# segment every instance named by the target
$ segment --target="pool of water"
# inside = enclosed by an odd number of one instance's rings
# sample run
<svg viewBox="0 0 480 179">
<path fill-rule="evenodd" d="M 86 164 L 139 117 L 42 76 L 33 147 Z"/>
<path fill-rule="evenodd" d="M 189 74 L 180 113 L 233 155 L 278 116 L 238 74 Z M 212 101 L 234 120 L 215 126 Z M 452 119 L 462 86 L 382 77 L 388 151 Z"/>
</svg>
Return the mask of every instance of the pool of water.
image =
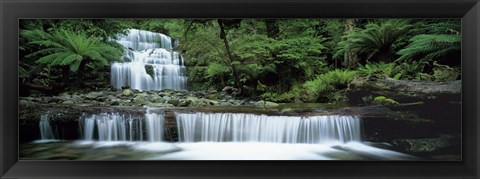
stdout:
<svg viewBox="0 0 480 179">
<path fill-rule="evenodd" d="M 294 144 L 274 143 L 252 142 L 205 142 L 183 143 L 149 142 L 119 142 L 115 141 L 109 142 L 77 141 L 49 142 L 35 142 L 20 145 L 20 160 L 414 160 L 419 159 L 413 156 L 385 149 L 374 147 L 371 144 L 358 142 L 340 143 L 310 144 Z"/>
</svg>

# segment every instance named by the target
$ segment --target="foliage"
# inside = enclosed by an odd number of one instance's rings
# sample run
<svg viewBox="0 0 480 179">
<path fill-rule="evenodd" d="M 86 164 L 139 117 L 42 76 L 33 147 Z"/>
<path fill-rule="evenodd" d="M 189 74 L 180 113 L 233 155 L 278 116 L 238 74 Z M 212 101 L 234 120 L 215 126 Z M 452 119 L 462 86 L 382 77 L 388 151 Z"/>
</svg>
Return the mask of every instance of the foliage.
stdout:
<svg viewBox="0 0 480 179">
<path fill-rule="evenodd" d="M 378 96 L 374 98 L 373 102 L 378 104 L 387 105 L 394 105 L 399 104 L 398 102 L 392 99 L 388 98 L 384 96 Z"/>
<path fill-rule="evenodd" d="M 81 80 L 99 80 L 108 81 L 109 63 L 120 58 L 123 48 L 113 40 L 130 28 L 135 28 L 163 33 L 181 42 L 176 48 L 186 60 L 187 71 L 191 90 L 211 89 L 222 89 L 226 86 L 234 86 L 242 91 L 243 97 L 254 98 L 259 94 L 261 99 L 277 102 L 330 102 L 346 100 L 344 93 L 351 78 L 358 76 L 365 76 L 371 78 L 390 78 L 406 80 L 449 81 L 459 78 L 461 38 L 460 19 L 411 19 L 407 20 L 391 19 L 356 19 L 347 22 L 343 19 L 35 19 L 20 21 L 19 51 L 20 55 L 19 74 L 22 84 L 31 83 L 42 86 L 47 86 L 72 80 L 70 73 L 75 73 L 78 79 L 81 75 L 89 77 Z M 149 66 L 145 66 L 148 73 L 152 75 L 153 69 Z M 341 60 L 350 62 L 342 67 Z"/>
<path fill-rule="evenodd" d="M 398 60 L 419 60 L 423 62 L 431 61 L 440 57 L 442 57 L 452 53 L 459 52 L 461 48 L 461 35 L 455 34 L 420 34 L 410 39 L 411 43 L 407 47 L 403 49 L 398 52 L 401 56 Z"/>
<path fill-rule="evenodd" d="M 307 91 L 303 88 L 302 87 L 301 83 L 300 85 L 294 85 L 291 90 L 288 91 L 283 93 L 270 92 L 266 92 L 261 95 L 261 98 L 264 100 L 275 102 L 290 103 L 298 101 L 307 101 L 309 100 L 306 94 Z"/>
<path fill-rule="evenodd" d="M 381 78 L 388 77 L 396 79 L 399 79 L 403 74 L 396 68 L 396 64 L 394 63 L 383 63 L 385 62 L 374 63 L 366 62 L 368 63 L 364 66 L 362 65 L 361 64 L 357 70 L 358 71 L 360 75 L 364 75 L 368 77 L 368 78 L 373 77 Z"/>
<path fill-rule="evenodd" d="M 317 101 L 317 99 L 323 97 L 327 97 L 328 99 L 328 95 L 333 91 L 339 90 L 346 89 L 350 80 L 357 75 L 357 71 L 343 70 L 336 69 L 320 75 L 318 76 L 313 80 L 305 82 L 304 87 L 309 91 L 313 92 L 311 97 L 308 98 L 312 101 Z"/>
<path fill-rule="evenodd" d="M 348 51 L 352 51 L 361 55 L 365 56 L 365 60 L 380 61 L 390 61 L 394 60 L 394 56 L 395 52 L 393 50 L 394 45 L 400 37 L 408 33 L 411 26 L 407 23 L 409 22 L 404 20 L 390 19 L 392 20 L 387 20 L 380 23 L 371 23 L 367 24 L 365 29 L 346 33 L 342 40 L 338 44 L 337 51 L 334 56 L 336 59 L 342 56 Z"/>
<path fill-rule="evenodd" d="M 89 37 L 83 32 L 76 33 L 65 30 L 60 30 L 50 33 L 40 30 L 25 30 L 20 33 L 21 35 L 29 40 L 29 44 L 41 46 L 43 48 L 27 56 L 28 57 L 37 56 L 42 57 L 35 61 L 38 63 L 48 64 L 48 66 L 69 66 L 70 71 L 75 72 L 80 68 L 82 63 L 92 63 L 96 66 L 105 66 L 111 61 L 118 59 L 122 53 L 120 50 L 101 42 L 99 38 Z"/>
<path fill-rule="evenodd" d="M 459 74 L 459 69 L 450 67 L 446 65 L 444 65 L 438 64 L 435 60 L 433 64 L 434 65 L 433 72 L 433 74 L 421 73 L 420 72 L 416 78 L 417 80 L 430 81 L 441 82 L 452 81 L 457 79 L 460 73 Z"/>
</svg>

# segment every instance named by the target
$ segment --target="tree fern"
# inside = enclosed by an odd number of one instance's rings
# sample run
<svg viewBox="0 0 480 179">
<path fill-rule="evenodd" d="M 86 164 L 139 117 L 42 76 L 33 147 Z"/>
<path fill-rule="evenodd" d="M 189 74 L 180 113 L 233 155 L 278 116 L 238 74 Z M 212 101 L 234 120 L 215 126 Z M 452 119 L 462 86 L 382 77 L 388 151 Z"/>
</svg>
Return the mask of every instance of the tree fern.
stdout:
<svg viewBox="0 0 480 179">
<path fill-rule="evenodd" d="M 379 23 L 371 23 L 367 24 L 365 29 L 349 32 L 343 37 L 343 40 L 338 43 L 337 51 L 334 55 L 334 58 L 338 58 L 342 55 L 347 51 L 352 51 L 361 55 L 363 55 L 367 58 L 364 60 L 389 61 L 394 59 L 394 53 L 392 49 L 394 44 L 401 36 L 406 34 L 412 26 L 408 24 L 408 22 L 404 20 L 394 20 L 389 20 Z"/>
<path fill-rule="evenodd" d="M 423 34 L 412 37 L 410 40 L 411 43 L 405 48 L 397 52 L 402 56 L 397 60 L 415 60 L 417 59 L 423 61 L 430 61 L 436 58 L 442 57 L 455 52 L 459 52 L 461 49 L 461 35 L 457 34 Z"/>
<path fill-rule="evenodd" d="M 35 61 L 38 63 L 47 64 L 50 66 L 68 66 L 72 72 L 76 72 L 80 68 L 82 64 L 91 63 L 95 65 L 102 66 L 106 65 L 111 61 L 119 59 L 122 53 L 122 51 L 116 48 L 103 43 L 99 38 L 93 37 L 88 37 L 84 32 L 77 32 L 79 33 L 63 30 L 59 30 L 55 31 L 51 34 L 41 30 L 22 30 L 21 35 L 29 40 L 29 44 L 41 46 L 41 49 L 26 56 L 29 57 L 40 57 Z"/>
</svg>

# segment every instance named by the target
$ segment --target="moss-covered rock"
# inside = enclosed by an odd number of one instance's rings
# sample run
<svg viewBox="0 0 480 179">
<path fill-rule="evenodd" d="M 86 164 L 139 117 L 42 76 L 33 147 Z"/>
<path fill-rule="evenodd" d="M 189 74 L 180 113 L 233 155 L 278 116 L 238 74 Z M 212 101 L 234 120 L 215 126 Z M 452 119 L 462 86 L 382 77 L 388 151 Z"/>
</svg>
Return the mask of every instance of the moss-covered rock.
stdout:
<svg viewBox="0 0 480 179">
<path fill-rule="evenodd" d="M 371 97 L 382 96 L 391 99 L 400 103 L 409 103 L 423 101 L 431 101 L 433 100 L 443 102 L 456 101 L 460 101 L 461 97 L 461 80 L 446 82 L 422 82 L 418 81 L 396 80 L 388 78 L 382 79 L 354 78 L 349 84 L 346 95 L 350 104 L 358 105 L 359 104 L 365 104 L 365 97 L 373 96 Z"/>
<path fill-rule="evenodd" d="M 398 102 L 392 99 L 388 98 L 384 96 L 378 96 L 374 98 L 373 101 L 374 104 L 391 105 L 395 105 L 399 104 Z"/>
<path fill-rule="evenodd" d="M 134 94 L 132 90 L 130 89 L 125 89 L 123 90 L 122 91 L 121 96 L 133 96 Z"/>
<path fill-rule="evenodd" d="M 408 152 L 416 153 L 427 152 L 432 152 L 437 151 L 442 149 L 459 143 L 459 141 L 451 140 L 455 138 L 449 136 L 443 136 L 445 137 L 434 138 L 412 139 L 402 139 L 394 140 L 393 143 L 400 148 Z"/>
<path fill-rule="evenodd" d="M 267 101 L 259 101 L 253 104 L 258 107 L 276 107 L 280 105 L 278 104 L 273 102 Z"/>
</svg>

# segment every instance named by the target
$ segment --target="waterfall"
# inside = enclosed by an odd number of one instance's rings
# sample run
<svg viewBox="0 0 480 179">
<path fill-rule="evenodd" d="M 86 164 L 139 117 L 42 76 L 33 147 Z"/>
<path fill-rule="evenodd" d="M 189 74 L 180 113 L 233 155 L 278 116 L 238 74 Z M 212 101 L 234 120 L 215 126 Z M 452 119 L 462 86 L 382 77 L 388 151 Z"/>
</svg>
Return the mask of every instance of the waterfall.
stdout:
<svg viewBox="0 0 480 179">
<path fill-rule="evenodd" d="M 49 118 L 48 113 L 46 114 L 41 115 L 41 118 L 39 122 L 40 133 L 41 135 L 41 140 L 54 140 L 55 138 L 50 125 L 49 122 Z"/>
<path fill-rule="evenodd" d="M 111 83 L 114 88 L 119 89 L 125 86 L 129 86 L 131 88 L 141 90 L 160 90 L 164 89 L 185 90 L 187 81 L 186 72 L 185 61 L 181 55 L 177 52 L 173 51 L 171 38 L 163 34 L 134 29 L 130 29 L 128 34 L 125 36 L 120 36 L 120 38 L 117 42 L 121 44 L 125 49 L 125 53 L 123 57 L 123 62 L 119 63 L 113 63 L 111 67 Z"/>
<path fill-rule="evenodd" d="M 155 142 L 162 141 L 163 136 L 163 132 L 164 128 L 163 129 L 164 119 L 164 114 L 161 114 L 147 113 L 145 116 L 146 125 L 147 129 L 147 139 L 152 142 Z"/>
<path fill-rule="evenodd" d="M 351 116 L 311 116 L 305 117 L 283 116 L 273 116 L 237 113 L 176 113 L 179 139 L 180 142 L 264 142 L 287 143 L 304 143 L 311 144 L 333 142 L 340 142 L 344 143 L 352 141 L 361 141 L 361 122 L 359 118 Z"/>
<path fill-rule="evenodd" d="M 148 140 L 157 142 L 162 140 L 164 118 L 164 114 L 145 114 L 145 119 L 132 118 L 131 116 L 122 115 L 117 113 L 108 114 L 103 112 L 102 114 L 86 116 L 86 115 L 82 116 L 79 121 L 82 133 L 82 139 L 90 141 L 94 140 L 103 141 L 144 141 L 143 133 L 145 129 Z"/>
</svg>

